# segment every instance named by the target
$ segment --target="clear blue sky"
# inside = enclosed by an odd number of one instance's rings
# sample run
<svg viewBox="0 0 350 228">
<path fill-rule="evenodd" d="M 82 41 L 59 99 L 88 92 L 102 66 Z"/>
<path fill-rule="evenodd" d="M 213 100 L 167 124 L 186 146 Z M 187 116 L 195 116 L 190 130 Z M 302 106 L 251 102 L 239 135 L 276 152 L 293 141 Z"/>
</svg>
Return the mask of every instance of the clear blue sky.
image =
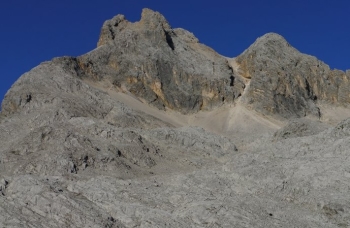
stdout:
<svg viewBox="0 0 350 228">
<path fill-rule="evenodd" d="M 136 21 L 140 19 L 141 10 L 146 7 L 161 12 L 168 20 L 173 27 L 182 27 L 194 33 L 201 42 L 211 47 L 221 54 L 226 56 L 233 57 L 238 55 L 254 42 L 256 38 L 268 32 L 276 32 L 283 36 L 295 47 L 302 52 L 313 55 L 335 68 L 343 70 L 350 69 L 349 53 L 350 49 L 350 0 L 295 0 L 291 1 L 275 0 L 216 0 L 212 1 L 200 0 L 193 1 L 189 0 L 165 1 L 155 0 L 61 0 L 10 0 L 0 2 L 0 37 L 1 49 L 0 66 L 1 72 L 0 95 L 0 101 L 9 88 L 21 75 L 42 62 L 60 56 L 79 56 L 95 48 L 103 22 L 117 14 L 124 14 L 129 21 Z"/>
</svg>

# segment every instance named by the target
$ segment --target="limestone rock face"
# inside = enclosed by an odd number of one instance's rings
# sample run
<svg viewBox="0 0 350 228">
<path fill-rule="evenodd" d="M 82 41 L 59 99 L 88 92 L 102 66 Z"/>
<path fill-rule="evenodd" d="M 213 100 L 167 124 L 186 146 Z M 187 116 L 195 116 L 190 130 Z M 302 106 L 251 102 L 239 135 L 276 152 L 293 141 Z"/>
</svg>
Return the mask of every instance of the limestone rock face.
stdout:
<svg viewBox="0 0 350 228">
<path fill-rule="evenodd" d="M 338 70 L 330 70 L 329 66 L 313 57 L 301 53 L 291 46 L 284 38 L 277 34 L 269 33 L 257 39 L 256 42 L 240 55 L 236 59 L 242 75 L 246 78 L 250 79 L 250 84 L 245 94 L 244 103 L 253 109 L 258 111 L 264 114 L 280 116 L 285 118 L 298 117 L 309 115 L 320 116 L 321 114 L 317 106 L 317 101 L 323 101 L 334 104 L 346 105 L 350 103 L 349 90 L 349 74 Z"/>
<path fill-rule="evenodd" d="M 232 102 L 242 94 L 244 87 L 244 83 L 236 78 L 227 60 L 208 47 L 199 43 L 197 38 L 191 33 L 183 29 L 173 29 L 162 15 L 149 9 L 145 9 L 139 22 L 131 23 L 126 20 L 124 16 L 119 15 L 104 23 L 97 49 L 79 59 L 80 63 L 91 68 L 90 78 L 97 77 L 98 79 L 107 78 L 116 86 L 127 90 L 160 109 L 169 108 L 185 113 L 196 112 L 200 110 L 207 110 L 227 102 Z"/>
</svg>

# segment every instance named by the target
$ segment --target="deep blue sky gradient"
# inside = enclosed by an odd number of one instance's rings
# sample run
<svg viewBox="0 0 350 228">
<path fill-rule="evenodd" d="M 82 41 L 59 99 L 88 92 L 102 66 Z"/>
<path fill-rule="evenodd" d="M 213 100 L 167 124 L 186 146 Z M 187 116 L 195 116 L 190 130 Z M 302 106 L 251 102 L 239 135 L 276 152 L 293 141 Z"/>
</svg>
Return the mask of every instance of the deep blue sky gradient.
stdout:
<svg viewBox="0 0 350 228">
<path fill-rule="evenodd" d="M 44 61 L 50 60 L 55 57 L 67 55 L 72 56 L 79 56 L 95 48 L 98 40 L 100 29 L 104 21 L 111 18 L 117 14 L 124 14 L 129 21 L 136 21 L 140 19 L 141 10 L 146 7 L 161 12 L 174 28 L 181 27 L 194 33 L 201 42 L 211 47 L 224 56 L 233 57 L 238 55 L 251 45 L 258 37 L 268 32 L 275 32 L 285 37 L 289 43 L 300 51 L 315 56 L 332 67 L 343 70 L 350 69 L 349 53 L 350 49 L 350 0 L 332 0 L 296 0 L 292 1 L 274 0 L 210 0 L 183 0 L 171 1 L 149 0 L 48 0 L 12 0 L 0 2 L 0 64 L 1 70 L 0 101 L 13 83 L 24 73 Z"/>
</svg>

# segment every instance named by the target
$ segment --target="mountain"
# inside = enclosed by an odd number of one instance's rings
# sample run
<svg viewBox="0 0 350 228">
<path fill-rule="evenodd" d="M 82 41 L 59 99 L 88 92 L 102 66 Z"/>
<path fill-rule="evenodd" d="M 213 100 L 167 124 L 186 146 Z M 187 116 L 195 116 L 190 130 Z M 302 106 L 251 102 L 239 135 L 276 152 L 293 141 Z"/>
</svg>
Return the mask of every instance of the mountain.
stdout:
<svg viewBox="0 0 350 228">
<path fill-rule="evenodd" d="M 300 53 L 278 34 L 270 33 L 261 37 L 240 55 L 234 58 L 224 57 L 202 43 L 190 32 L 179 28 L 173 29 L 162 15 L 149 9 L 144 9 L 139 22 L 131 23 L 121 14 L 103 23 L 96 49 L 79 57 L 60 57 L 43 63 L 21 76 L 4 97 L 0 117 L 0 225 L 7 227 L 348 227 L 350 219 L 349 184 L 350 170 L 348 165 L 350 136 L 349 83 L 350 73 L 331 69 L 324 63 L 311 56 Z"/>
</svg>

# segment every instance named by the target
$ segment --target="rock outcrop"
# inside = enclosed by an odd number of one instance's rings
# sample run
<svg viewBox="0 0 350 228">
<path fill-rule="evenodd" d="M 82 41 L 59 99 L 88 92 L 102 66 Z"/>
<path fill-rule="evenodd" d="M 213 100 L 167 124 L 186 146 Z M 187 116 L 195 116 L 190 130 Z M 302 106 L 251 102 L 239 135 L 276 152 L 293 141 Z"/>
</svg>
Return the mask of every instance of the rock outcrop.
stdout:
<svg viewBox="0 0 350 228">
<path fill-rule="evenodd" d="M 350 101 L 350 74 L 339 70 L 330 70 L 329 66 L 312 56 L 306 55 L 301 53 L 291 46 L 284 38 L 277 34 L 269 33 L 257 39 L 249 48 L 236 58 L 242 76 L 251 80 L 243 99 L 245 104 L 252 109 L 267 115 L 273 115 L 285 118 L 302 117 L 308 115 L 319 117 L 321 114 L 317 105 L 317 101 L 322 101 L 333 104 L 344 105 L 348 105 Z"/>
<path fill-rule="evenodd" d="M 226 102 L 232 102 L 242 94 L 244 87 L 244 83 L 236 78 L 227 60 L 208 47 L 199 43 L 198 39 L 191 33 L 183 29 L 173 29 L 162 15 L 148 9 L 143 9 L 141 21 L 133 23 L 128 22 L 123 15 L 119 15 L 104 23 L 98 44 L 99 48 L 79 59 L 79 65 L 90 70 L 87 76 L 100 80 L 106 78 L 117 87 L 123 88 L 160 109 L 170 108 L 185 113 L 191 113 L 216 107 Z"/>
</svg>

